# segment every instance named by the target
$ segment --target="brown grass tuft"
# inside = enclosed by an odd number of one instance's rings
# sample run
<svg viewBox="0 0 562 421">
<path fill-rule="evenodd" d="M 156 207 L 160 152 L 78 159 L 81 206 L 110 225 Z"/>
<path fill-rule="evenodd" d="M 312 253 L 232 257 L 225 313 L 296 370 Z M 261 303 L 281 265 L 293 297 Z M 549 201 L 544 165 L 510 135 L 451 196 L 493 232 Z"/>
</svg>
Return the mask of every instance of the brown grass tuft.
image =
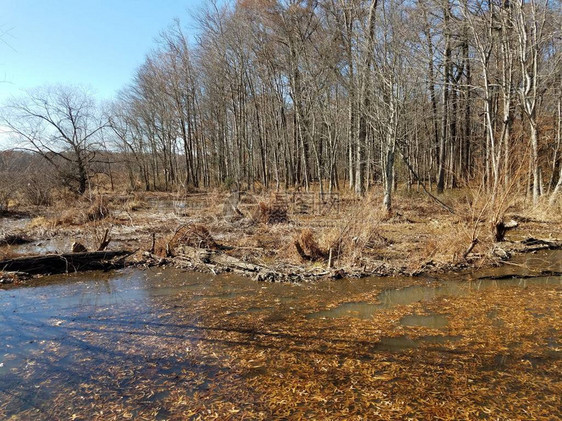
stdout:
<svg viewBox="0 0 562 421">
<path fill-rule="evenodd" d="M 188 225 L 178 228 L 167 244 L 168 253 L 174 254 L 174 250 L 181 246 L 187 246 L 196 248 L 213 249 L 219 248 L 219 245 L 217 244 L 208 230 L 205 226 L 197 224 Z"/>
<path fill-rule="evenodd" d="M 289 222 L 288 214 L 288 210 L 286 204 L 281 204 L 274 201 L 270 201 L 269 203 L 261 202 L 258 204 L 257 213 L 254 218 L 256 221 L 268 224 L 274 224 L 285 223 Z"/>
<path fill-rule="evenodd" d="M 318 243 L 315 239 L 312 230 L 307 228 L 302 230 L 298 238 L 294 242 L 295 247 L 298 253 L 303 260 L 318 261 L 323 261 L 328 259 L 329 251 L 321 248 Z"/>
<path fill-rule="evenodd" d="M 104 203 L 102 198 L 98 197 L 89 207 L 86 212 L 86 219 L 89 221 L 97 221 L 102 220 L 110 216 L 110 210 L 108 206 Z"/>
</svg>

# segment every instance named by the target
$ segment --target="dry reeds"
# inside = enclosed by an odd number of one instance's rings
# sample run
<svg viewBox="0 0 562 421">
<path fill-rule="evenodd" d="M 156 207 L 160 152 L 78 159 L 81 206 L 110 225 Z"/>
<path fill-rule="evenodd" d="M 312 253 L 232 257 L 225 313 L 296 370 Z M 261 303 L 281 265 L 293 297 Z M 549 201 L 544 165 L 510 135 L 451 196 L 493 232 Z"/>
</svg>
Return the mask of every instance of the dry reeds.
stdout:
<svg viewBox="0 0 562 421">
<path fill-rule="evenodd" d="M 85 215 L 88 221 L 99 221 L 104 219 L 110 216 L 110 210 L 108 206 L 104 203 L 102 198 L 98 197 L 90 206 L 87 210 Z"/>
<path fill-rule="evenodd" d="M 192 224 L 179 227 L 165 246 L 165 253 L 168 255 L 173 255 L 175 250 L 181 246 L 186 246 L 195 248 L 210 249 L 216 249 L 220 248 L 206 227 L 198 224 Z M 162 254 L 162 250 L 159 250 L 160 254 Z"/>
<path fill-rule="evenodd" d="M 303 229 L 298 238 L 294 242 L 295 247 L 298 253 L 303 260 L 316 261 L 322 261 L 327 259 L 329 255 L 329 250 L 322 249 L 317 242 L 314 237 L 312 230 L 308 229 Z"/>
<path fill-rule="evenodd" d="M 373 255 L 378 249 L 383 248 L 391 244 L 391 241 L 384 236 L 381 231 L 381 222 L 388 218 L 387 213 L 379 206 L 373 202 L 373 198 L 365 198 L 362 206 L 358 206 L 356 211 L 348 213 L 337 225 L 325 231 L 321 239 L 321 243 L 325 249 L 332 250 L 333 257 L 338 259 L 342 263 L 353 264 L 365 254 Z"/>
<path fill-rule="evenodd" d="M 285 223 L 289 222 L 287 205 L 283 204 L 279 204 L 275 202 L 271 201 L 269 203 L 261 202 L 258 205 L 257 214 L 253 219 L 260 222 L 268 224 L 274 224 Z"/>
</svg>

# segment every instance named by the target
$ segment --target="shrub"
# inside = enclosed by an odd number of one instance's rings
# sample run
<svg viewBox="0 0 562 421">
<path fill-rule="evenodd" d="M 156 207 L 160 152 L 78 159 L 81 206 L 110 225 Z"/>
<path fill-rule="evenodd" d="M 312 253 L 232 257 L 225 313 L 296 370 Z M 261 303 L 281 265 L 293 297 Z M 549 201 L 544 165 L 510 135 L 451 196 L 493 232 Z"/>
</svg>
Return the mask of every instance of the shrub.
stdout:
<svg viewBox="0 0 562 421">
<path fill-rule="evenodd" d="M 32 175 L 21 188 L 22 197 L 25 202 L 31 205 L 38 206 L 50 206 L 52 203 L 52 185 L 46 180 L 37 175 Z"/>
<path fill-rule="evenodd" d="M 97 221 L 102 220 L 110 216 L 110 210 L 107 205 L 105 205 L 102 198 L 98 196 L 87 210 L 86 213 L 86 219 L 89 221 Z"/>
<path fill-rule="evenodd" d="M 289 222 L 288 214 L 288 210 L 286 204 L 278 203 L 274 201 L 270 201 L 269 203 L 261 202 L 258 205 L 257 211 L 257 215 L 255 215 L 254 219 L 260 222 L 268 224 L 274 224 L 285 223 Z"/>
</svg>

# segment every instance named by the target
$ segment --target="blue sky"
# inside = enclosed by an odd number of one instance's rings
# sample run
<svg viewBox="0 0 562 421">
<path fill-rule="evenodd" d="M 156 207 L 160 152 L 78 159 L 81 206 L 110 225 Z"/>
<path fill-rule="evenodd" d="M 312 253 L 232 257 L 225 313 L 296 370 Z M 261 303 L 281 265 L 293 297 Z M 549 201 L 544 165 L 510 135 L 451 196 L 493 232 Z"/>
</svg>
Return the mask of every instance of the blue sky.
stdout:
<svg viewBox="0 0 562 421">
<path fill-rule="evenodd" d="M 195 33 L 192 17 L 203 5 L 205 0 L 0 0 L 0 70 L 0 104 L 13 95 L 19 95 L 26 89 L 44 85 L 65 84 L 82 85 L 91 89 L 99 99 L 111 99 L 117 91 L 129 83 L 135 71 L 142 63 L 147 53 L 156 46 L 155 40 L 161 32 L 172 24 L 174 18 L 179 18 L 190 37 Z"/>
</svg>

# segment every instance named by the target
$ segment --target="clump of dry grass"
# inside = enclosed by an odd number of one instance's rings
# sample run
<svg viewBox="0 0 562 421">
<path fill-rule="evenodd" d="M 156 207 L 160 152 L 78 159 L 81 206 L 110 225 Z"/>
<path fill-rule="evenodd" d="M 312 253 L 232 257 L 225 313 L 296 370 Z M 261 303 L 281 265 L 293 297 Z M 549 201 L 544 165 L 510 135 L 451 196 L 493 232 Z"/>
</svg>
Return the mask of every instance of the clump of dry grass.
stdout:
<svg viewBox="0 0 562 421">
<path fill-rule="evenodd" d="M 192 224 L 179 227 L 165 245 L 165 252 L 167 255 L 174 254 L 175 250 L 182 246 L 186 246 L 195 248 L 212 249 L 217 249 L 220 247 L 216 242 L 206 227 L 199 224 Z M 158 251 L 157 249 L 157 254 L 162 254 L 162 246 L 161 244 Z"/>
<path fill-rule="evenodd" d="M 321 236 L 320 243 L 323 248 L 328 250 L 332 250 L 333 257 L 338 259 L 341 264 L 355 265 L 365 254 L 373 257 L 379 249 L 389 246 L 392 242 L 383 234 L 380 224 L 388 219 L 387 213 L 372 198 L 365 198 L 361 206 L 357 206 L 355 211 L 351 211 L 342 217 L 340 221 L 334 226 L 326 229 Z"/>
<path fill-rule="evenodd" d="M 294 240 L 294 244 L 297 251 L 300 256 L 303 260 L 316 261 L 323 261 L 328 259 L 329 254 L 329 250 L 326 250 L 320 247 L 318 243 L 314 237 L 314 234 L 311 229 L 307 228 L 302 230 L 299 236 Z"/>
<path fill-rule="evenodd" d="M 51 221 L 47 221 L 46 225 L 51 224 L 55 226 L 82 225 L 91 222 L 97 222 L 108 219 L 111 215 L 111 208 L 109 205 L 107 200 L 104 200 L 100 195 L 91 201 L 86 201 L 76 202 L 75 207 L 59 209 L 58 214 Z M 62 208 L 62 203 L 58 205 Z"/>
<path fill-rule="evenodd" d="M 257 212 L 253 219 L 256 221 L 268 224 L 274 224 L 285 223 L 289 222 L 288 211 L 287 206 L 283 204 L 279 204 L 273 201 L 268 202 L 270 203 L 260 202 L 258 205 Z"/>
<path fill-rule="evenodd" d="M 108 206 L 99 195 L 92 203 L 88 208 L 85 213 L 86 220 L 91 221 L 99 221 L 104 219 L 110 216 L 110 210 Z"/>
<path fill-rule="evenodd" d="M 460 222 L 455 223 L 451 221 L 436 221 L 427 225 L 427 238 L 417 255 L 411 256 L 412 264 L 421 263 L 426 263 L 431 261 L 443 264 L 455 264 L 465 260 L 467 256 L 467 252 L 472 244 L 473 239 L 470 228 L 467 224 Z M 482 247 L 482 243 L 479 239 L 472 247 L 471 252 L 475 252 L 475 246 Z"/>
</svg>

